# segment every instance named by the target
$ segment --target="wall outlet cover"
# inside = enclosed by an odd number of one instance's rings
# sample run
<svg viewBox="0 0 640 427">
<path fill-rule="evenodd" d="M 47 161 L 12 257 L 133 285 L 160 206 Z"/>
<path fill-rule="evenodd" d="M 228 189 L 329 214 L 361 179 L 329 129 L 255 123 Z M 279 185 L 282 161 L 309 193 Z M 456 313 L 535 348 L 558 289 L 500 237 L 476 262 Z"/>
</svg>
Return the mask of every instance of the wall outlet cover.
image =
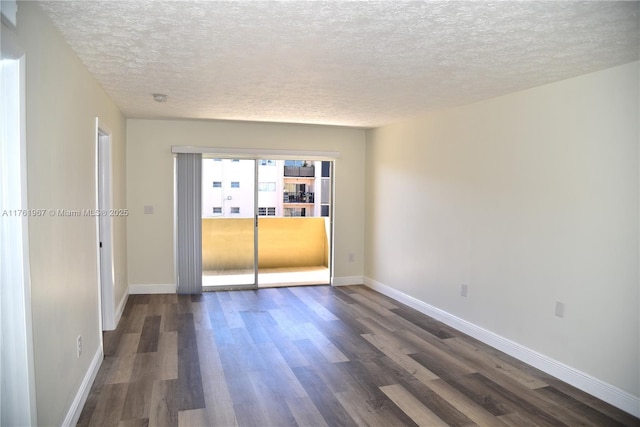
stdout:
<svg viewBox="0 0 640 427">
<path fill-rule="evenodd" d="M 463 297 L 467 297 L 468 291 L 468 285 L 464 284 L 461 285 L 460 295 Z"/>
<path fill-rule="evenodd" d="M 556 300 L 555 309 L 555 315 L 558 317 L 563 318 L 565 313 L 565 307 L 564 303 L 557 301 Z"/>
<path fill-rule="evenodd" d="M 76 347 L 77 355 L 78 359 L 82 354 L 82 337 L 80 334 L 77 338 Z"/>
</svg>

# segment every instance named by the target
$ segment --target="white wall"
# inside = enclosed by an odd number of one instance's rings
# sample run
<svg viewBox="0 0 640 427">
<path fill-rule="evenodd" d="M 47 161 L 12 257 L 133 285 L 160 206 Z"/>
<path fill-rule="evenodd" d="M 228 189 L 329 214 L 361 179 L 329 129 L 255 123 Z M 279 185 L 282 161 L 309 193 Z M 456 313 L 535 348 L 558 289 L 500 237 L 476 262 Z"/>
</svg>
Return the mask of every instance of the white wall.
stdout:
<svg viewBox="0 0 640 427">
<path fill-rule="evenodd" d="M 38 4 L 20 1 L 18 13 L 18 41 L 26 53 L 26 122 L 29 207 L 35 209 L 92 209 L 96 207 L 95 182 L 95 116 L 99 117 L 113 132 L 113 207 L 125 208 L 124 177 L 125 119 L 40 10 Z M 98 301 L 96 221 L 93 217 L 47 216 L 29 219 L 33 326 L 38 418 L 39 425 L 60 425 L 64 420 L 99 349 L 100 341 Z M 114 223 L 116 287 L 114 293 L 117 304 L 127 290 L 126 273 L 126 219 Z M 81 358 L 76 358 L 76 338 L 82 334 L 84 350 Z"/>
<path fill-rule="evenodd" d="M 205 147 L 242 148 L 320 151 L 338 151 L 340 155 L 336 162 L 335 220 L 335 277 L 361 279 L 363 274 L 364 242 L 364 182 L 365 130 L 323 126 L 187 120 L 127 120 L 127 203 L 130 213 L 128 220 L 128 279 L 131 286 L 144 285 L 175 285 L 173 239 L 173 159 L 171 145 L 185 145 Z M 154 206 L 154 215 L 144 214 L 144 205 Z M 348 263 L 348 253 L 355 253 L 355 262 Z"/>
<path fill-rule="evenodd" d="M 434 114 L 430 114 L 367 132 L 366 249 L 365 276 L 576 369 L 636 396 L 640 396 L 639 347 L 639 147 L 638 62 Z M 554 317 L 555 301 L 565 303 L 565 318 Z M 468 298 L 460 297 L 461 284 L 468 284 Z"/>
<path fill-rule="evenodd" d="M 219 161 L 212 159 L 204 159 L 202 166 L 202 218 L 223 217 L 252 218 L 254 213 L 254 184 L 255 163 L 249 159 L 236 162 L 231 159 L 223 159 Z M 230 214 L 231 207 L 237 207 L 241 210 L 239 214 Z M 213 214 L 213 206 L 222 208 L 222 214 Z M 239 188 L 229 188 L 233 181 L 239 182 Z M 222 187 L 213 188 L 213 181 L 221 182 Z"/>
</svg>

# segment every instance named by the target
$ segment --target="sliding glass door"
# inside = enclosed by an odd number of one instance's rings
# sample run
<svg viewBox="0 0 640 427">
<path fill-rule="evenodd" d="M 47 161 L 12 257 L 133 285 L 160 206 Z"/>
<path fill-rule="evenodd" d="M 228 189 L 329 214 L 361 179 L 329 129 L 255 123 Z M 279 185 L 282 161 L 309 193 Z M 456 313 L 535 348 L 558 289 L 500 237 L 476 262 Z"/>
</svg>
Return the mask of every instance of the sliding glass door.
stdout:
<svg viewBox="0 0 640 427">
<path fill-rule="evenodd" d="M 323 165 L 329 166 L 331 162 L 299 159 L 277 160 L 259 160 L 258 173 L 258 232 L 259 238 L 258 287 L 287 286 L 330 283 L 330 237 L 331 233 L 330 214 L 330 187 L 322 183 L 330 179 L 330 174 L 323 178 Z"/>
<path fill-rule="evenodd" d="M 247 288 L 330 283 L 331 189 L 331 162 L 316 160 L 205 158 L 202 165 L 202 228 L 203 288 L 208 289 Z"/>
<path fill-rule="evenodd" d="M 203 159 L 202 176 L 202 232 L 203 288 L 232 287 L 255 288 L 257 284 L 256 277 L 256 262 L 255 185 L 256 161 L 252 159 Z"/>
</svg>

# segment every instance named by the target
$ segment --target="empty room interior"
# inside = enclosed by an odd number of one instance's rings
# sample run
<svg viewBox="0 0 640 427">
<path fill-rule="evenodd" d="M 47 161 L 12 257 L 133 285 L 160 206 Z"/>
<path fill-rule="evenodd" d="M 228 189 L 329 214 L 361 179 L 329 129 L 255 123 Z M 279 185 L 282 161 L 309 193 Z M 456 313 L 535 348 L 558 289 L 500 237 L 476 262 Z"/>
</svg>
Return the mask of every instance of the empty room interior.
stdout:
<svg viewBox="0 0 640 427">
<path fill-rule="evenodd" d="M 335 1 L 2 1 L 1 150 L 0 426 L 104 426 L 569 425 L 640 425 L 640 1 L 588 1 L 507 2 Z M 297 271 L 321 271 L 321 277 L 267 280 L 265 274 Z M 224 274 L 242 272 L 235 283 Z"/>
</svg>

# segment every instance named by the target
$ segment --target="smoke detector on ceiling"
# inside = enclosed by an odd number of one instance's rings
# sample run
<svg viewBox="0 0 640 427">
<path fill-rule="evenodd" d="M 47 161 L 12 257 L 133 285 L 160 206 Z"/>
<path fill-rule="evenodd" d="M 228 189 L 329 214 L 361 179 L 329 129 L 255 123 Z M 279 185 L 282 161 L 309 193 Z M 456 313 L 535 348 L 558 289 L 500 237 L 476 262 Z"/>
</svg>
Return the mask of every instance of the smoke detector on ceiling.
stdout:
<svg viewBox="0 0 640 427">
<path fill-rule="evenodd" d="M 166 102 L 168 97 L 166 94 L 163 94 L 156 93 L 152 94 L 153 98 L 156 102 Z"/>
</svg>

